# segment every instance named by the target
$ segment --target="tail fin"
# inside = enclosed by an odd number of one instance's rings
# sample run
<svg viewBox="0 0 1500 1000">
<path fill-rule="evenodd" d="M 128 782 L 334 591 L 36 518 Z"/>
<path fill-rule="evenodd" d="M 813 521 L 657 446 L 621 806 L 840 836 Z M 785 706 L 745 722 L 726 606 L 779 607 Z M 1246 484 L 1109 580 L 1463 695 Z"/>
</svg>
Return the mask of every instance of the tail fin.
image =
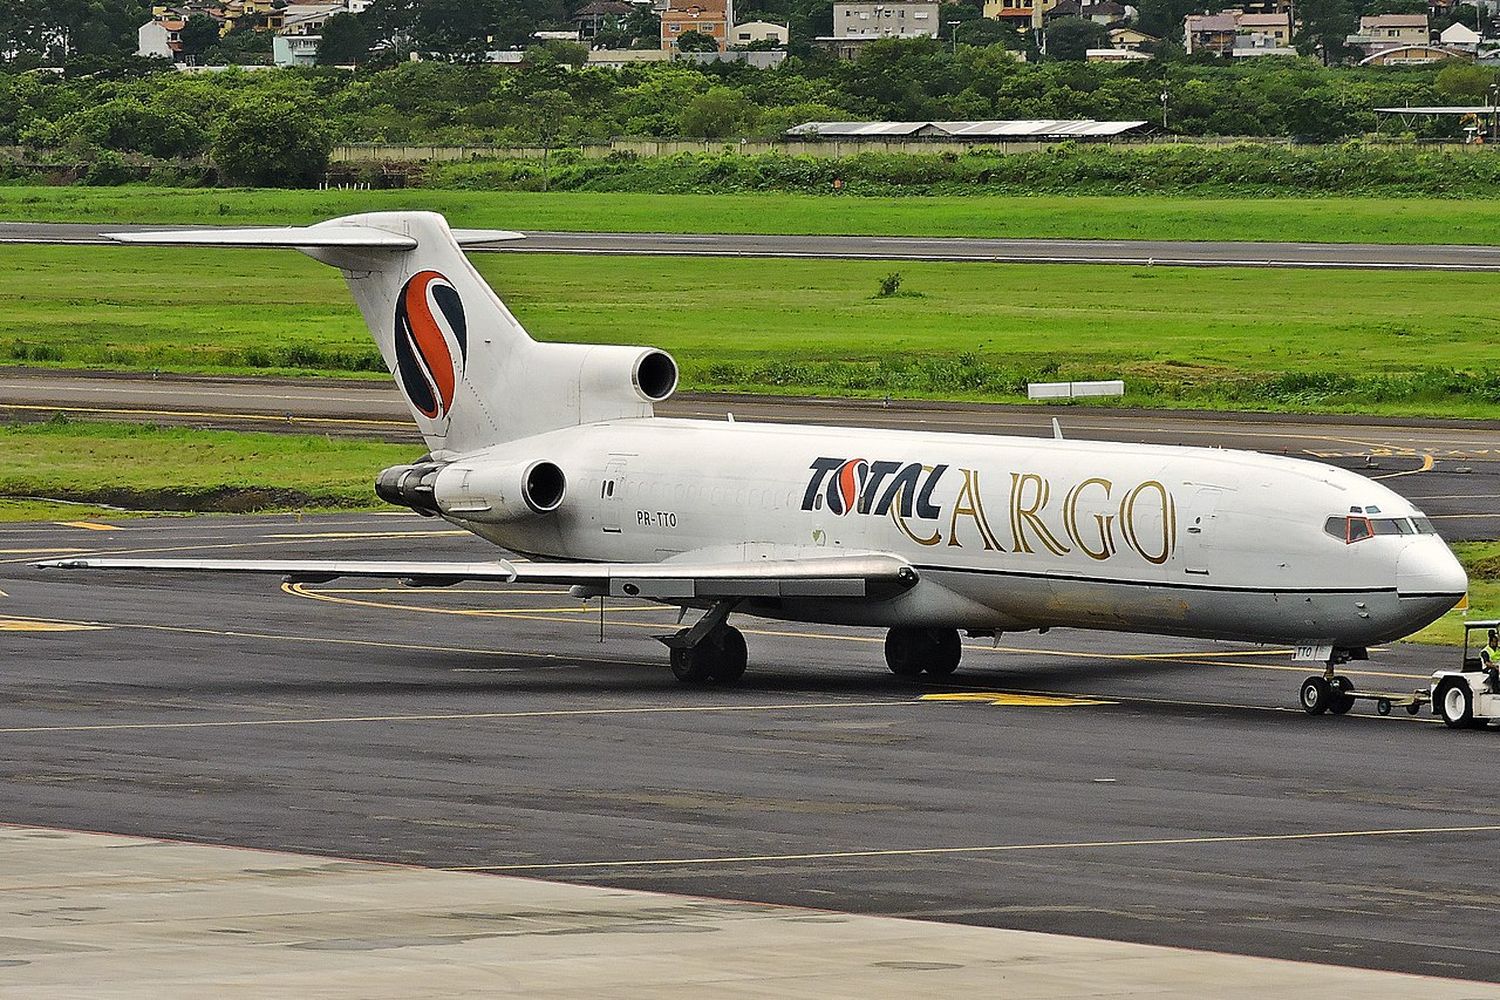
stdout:
<svg viewBox="0 0 1500 1000">
<path fill-rule="evenodd" d="M 528 334 L 465 256 L 460 246 L 521 238 L 519 233 L 451 230 L 441 215 L 423 212 L 386 212 L 345 217 L 306 227 L 108 234 L 120 242 L 174 245 L 293 248 L 340 269 L 433 455 L 447 458 L 553 429 L 601 420 L 651 416 L 652 404 L 668 397 L 677 385 L 677 367 L 670 357 L 653 349 L 537 343 Z"/>
</svg>

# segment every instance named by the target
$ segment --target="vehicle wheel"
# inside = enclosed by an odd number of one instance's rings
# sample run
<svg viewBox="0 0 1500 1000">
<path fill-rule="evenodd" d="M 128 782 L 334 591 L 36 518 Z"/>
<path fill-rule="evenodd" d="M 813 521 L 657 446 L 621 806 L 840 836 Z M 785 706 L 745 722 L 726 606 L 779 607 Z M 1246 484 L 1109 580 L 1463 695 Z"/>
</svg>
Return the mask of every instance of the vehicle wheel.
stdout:
<svg viewBox="0 0 1500 1000">
<path fill-rule="evenodd" d="M 1331 693 L 1329 711 L 1337 715 L 1347 714 L 1353 707 L 1356 701 L 1352 694 L 1355 688 L 1351 679 L 1342 675 L 1336 675 L 1330 683 Z"/>
<path fill-rule="evenodd" d="M 924 665 L 925 630 L 917 629 L 894 628 L 889 630 L 885 644 L 885 655 L 887 664 L 892 673 L 904 677 L 917 676 L 922 672 Z"/>
<path fill-rule="evenodd" d="M 1439 711 L 1444 722 L 1449 728 L 1470 728 L 1473 724 L 1473 696 L 1467 685 L 1462 683 L 1453 683 L 1441 690 L 1437 698 Z"/>
<path fill-rule="evenodd" d="M 946 677 L 952 675 L 960 664 L 962 653 L 961 639 L 957 630 L 933 630 L 934 647 L 931 655 L 924 664 L 924 671 L 932 677 Z"/>
<path fill-rule="evenodd" d="M 671 648 L 670 653 L 670 663 L 672 672 L 677 679 L 683 683 L 700 684 L 709 680 L 711 675 L 708 668 L 709 657 L 705 655 L 707 651 L 704 645 L 691 648 Z"/>
<path fill-rule="evenodd" d="M 747 668 L 747 648 L 743 633 L 738 629 L 725 625 L 716 637 L 718 641 L 714 648 L 709 671 L 713 680 L 722 683 L 731 683 L 740 679 Z"/>
<path fill-rule="evenodd" d="M 1392 708 L 1392 704 L 1390 700 L 1385 698 L 1377 699 L 1377 711 L 1379 715 L 1384 716 L 1390 715 Z"/>
<path fill-rule="evenodd" d="M 1419 714 L 1422 708 L 1422 703 L 1414 701 L 1406 707 L 1408 714 L 1415 716 Z"/>
<path fill-rule="evenodd" d="M 1322 676 L 1311 676 L 1306 679 L 1301 687 L 1300 694 L 1300 702 L 1305 712 L 1310 715 L 1320 715 L 1328 710 L 1332 696 L 1332 691 L 1327 681 Z"/>
</svg>

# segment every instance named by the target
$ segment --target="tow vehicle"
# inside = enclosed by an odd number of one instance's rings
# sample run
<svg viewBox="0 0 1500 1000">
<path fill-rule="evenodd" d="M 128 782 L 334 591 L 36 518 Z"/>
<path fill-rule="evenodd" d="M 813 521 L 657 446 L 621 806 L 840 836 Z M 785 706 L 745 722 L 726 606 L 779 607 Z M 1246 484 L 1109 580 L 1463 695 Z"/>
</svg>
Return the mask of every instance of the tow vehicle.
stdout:
<svg viewBox="0 0 1500 1000">
<path fill-rule="evenodd" d="M 1472 634 L 1479 632 L 1483 643 L 1483 633 L 1500 626 L 1500 620 L 1465 621 L 1463 656 L 1459 669 L 1439 669 L 1433 673 L 1430 690 L 1433 709 L 1450 728 L 1484 728 L 1492 721 L 1500 720 L 1500 691 L 1496 691 L 1495 678 L 1484 670 L 1477 648 L 1471 655 Z"/>
</svg>

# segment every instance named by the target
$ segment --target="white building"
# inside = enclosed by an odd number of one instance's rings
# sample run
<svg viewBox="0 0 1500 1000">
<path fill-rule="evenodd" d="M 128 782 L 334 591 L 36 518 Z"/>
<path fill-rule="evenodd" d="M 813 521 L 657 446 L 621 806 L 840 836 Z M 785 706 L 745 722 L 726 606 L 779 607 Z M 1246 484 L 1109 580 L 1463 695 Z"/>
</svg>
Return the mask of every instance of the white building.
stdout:
<svg viewBox="0 0 1500 1000">
<path fill-rule="evenodd" d="M 753 21 L 735 25 L 730 30 L 729 42 L 730 46 L 740 46 L 769 41 L 785 48 L 789 41 L 789 25 L 783 25 L 761 21 Z"/>
<path fill-rule="evenodd" d="M 138 30 L 138 43 L 137 56 L 144 58 L 158 58 L 175 59 L 180 49 L 180 31 L 184 22 L 167 20 L 159 21 L 153 20 L 142 25 Z"/>
<path fill-rule="evenodd" d="M 321 40 L 321 35 L 287 35 L 279 34 L 273 38 L 273 64 L 279 67 L 295 66 L 303 67 L 316 65 L 317 53 Z"/>
<path fill-rule="evenodd" d="M 852 3 L 834 3 L 833 35 L 818 37 L 818 42 L 831 46 L 840 58 L 853 59 L 864 45 L 880 39 L 911 39 L 924 37 L 937 38 L 941 22 L 938 3 L 892 3 L 856 2 Z"/>
</svg>

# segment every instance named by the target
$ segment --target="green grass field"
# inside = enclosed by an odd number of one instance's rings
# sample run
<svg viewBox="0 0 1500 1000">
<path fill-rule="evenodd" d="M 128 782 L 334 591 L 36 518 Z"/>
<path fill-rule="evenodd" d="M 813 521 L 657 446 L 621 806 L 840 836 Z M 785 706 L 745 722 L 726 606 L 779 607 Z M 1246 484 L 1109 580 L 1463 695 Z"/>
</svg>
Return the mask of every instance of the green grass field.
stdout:
<svg viewBox="0 0 1500 1000">
<path fill-rule="evenodd" d="M 413 189 L 398 191 L 287 191 L 161 188 L 146 186 L 109 188 L 0 186 L 0 220 L 143 223 L 300 224 L 362 211 L 412 209 L 440 210 L 456 227 L 583 231 L 731 232 L 754 233 L 1291 241 L 1309 242 L 1442 243 L 1500 245 L 1500 214 L 1491 202 L 1425 198 L 1213 198 L 1133 196 L 990 196 L 870 198 L 773 194 L 690 195 L 478 192 Z"/>
<path fill-rule="evenodd" d="M 679 357 L 689 389 L 1016 400 L 1028 379 L 1124 377 L 1130 404 L 1317 410 L 1361 409 L 1392 413 L 1494 417 L 1500 414 L 1500 331 L 1495 276 L 1475 274 L 912 263 L 901 265 L 902 294 L 882 299 L 874 292 L 893 264 L 871 262 L 481 255 L 477 264 L 537 337 L 551 340 L 656 344 Z M 294 253 L 126 248 L 9 247 L 0 274 L 0 362 L 211 372 L 367 372 L 387 376 L 337 273 Z"/>
<path fill-rule="evenodd" d="M 92 516 L 120 516 L 100 505 L 152 511 L 317 509 L 385 507 L 373 494 L 374 475 L 381 469 L 416 457 L 410 446 L 311 436 L 173 429 L 134 425 L 53 421 L 43 424 L 0 426 L 0 520 L 75 519 Z M 76 501 L 78 505 L 56 503 L 52 500 Z"/>
</svg>

